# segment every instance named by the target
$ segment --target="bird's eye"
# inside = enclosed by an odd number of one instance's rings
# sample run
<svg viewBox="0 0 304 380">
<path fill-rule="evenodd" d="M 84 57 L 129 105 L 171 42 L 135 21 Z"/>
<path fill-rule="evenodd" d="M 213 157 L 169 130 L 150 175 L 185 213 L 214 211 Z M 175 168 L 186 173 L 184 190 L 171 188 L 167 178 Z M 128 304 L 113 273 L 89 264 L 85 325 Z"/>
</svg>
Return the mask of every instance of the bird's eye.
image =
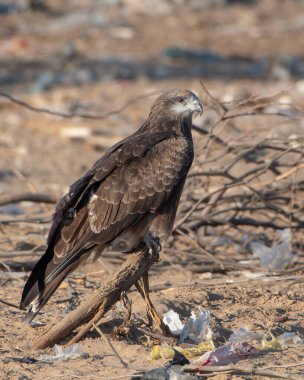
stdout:
<svg viewBox="0 0 304 380">
<path fill-rule="evenodd" d="M 183 101 L 185 100 L 181 97 L 180 97 L 177 99 L 179 103 L 185 102 Z"/>
</svg>

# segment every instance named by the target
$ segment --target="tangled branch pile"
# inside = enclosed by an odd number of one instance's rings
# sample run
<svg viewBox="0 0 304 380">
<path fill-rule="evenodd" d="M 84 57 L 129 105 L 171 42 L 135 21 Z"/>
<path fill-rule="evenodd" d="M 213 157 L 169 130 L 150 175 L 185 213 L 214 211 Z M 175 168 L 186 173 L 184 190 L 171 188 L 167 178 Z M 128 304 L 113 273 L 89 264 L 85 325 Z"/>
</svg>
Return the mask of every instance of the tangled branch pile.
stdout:
<svg viewBox="0 0 304 380">
<path fill-rule="evenodd" d="M 267 98 L 253 98 L 228 106 L 217 101 L 204 88 L 207 95 L 208 109 L 200 127 L 195 127 L 196 132 L 204 135 L 196 139 L 196 157 L 185 190 L 180 214 L 175 226 L 175 238 L 180 244 L 172 243 L 172 247 L 183 246 L 181 240 L 191 243 L 190 248 L 193 253 L 193 248 L 205 255 L 211 252 L 213 256 L 209 255 L 209 259 L 214 262 L 219 254 L 227 262 L 227 252 L 223 252 L 223 246 L 244 251 L 252 239 L 261 239 L 267 243 L 271 243 L 273 231 L 287 228 L 293 230 L 294 244 L 301 244 L 296 242 L 297 230 L 304 227 L 303 201 L 304 181 L 304 136 L 301 132 L 301 108 L 293 104 L 282 103 L 283 93 Z M 190 252 L 189 263 L 194 262 Z M 233 252 L 234 259 L 237 259 L 237 252 Z"/>
</svg>

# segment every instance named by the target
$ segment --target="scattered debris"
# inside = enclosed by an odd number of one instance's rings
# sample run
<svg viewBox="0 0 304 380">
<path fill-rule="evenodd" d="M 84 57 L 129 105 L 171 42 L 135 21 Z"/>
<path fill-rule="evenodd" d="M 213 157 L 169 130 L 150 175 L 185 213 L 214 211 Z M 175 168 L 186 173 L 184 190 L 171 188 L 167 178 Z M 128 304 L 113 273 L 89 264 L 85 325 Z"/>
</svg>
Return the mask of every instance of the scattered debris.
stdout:
<svg viewBox="0 0 304 380">
<path fill-rule="evenodd" d="M 195 379 L 198 377 L 191 375 L 182 372 L 182 366 L 190 364 L 189 360 L 180 352 L 174 349 L 174 355 L 172 359 L 165 366 L 153 369 L 145 373 L 141 379 L 151 380 L 155 380 L 157 379 L 161 380 L 165 379 L 172 380 L 186 380 Z"/>
<path fill-rule="evenodd" d="M 145 380 L 196 380 L 201 379 L 197 376 L 192 374 L 182 372 L 182 368 L 180 365 L 168 366 L 170 365 L 165 365 L 165 366 L 153 369 L 149 371 L 148 371 L 141 376 L 140 375 L 140 379 Z M 130 378 L 133 379 L 138 379 L 137 375 Z"/>
<path fill-rule="evenodd" d="M 164 314 L 163 319 L 164 324 L 168 326 L 172 334 L 178 336 L 182 333 L 184 326 L 181 321 L 178 312 L 177 314 L 174 310 L 170 309 L 167 313 Z"/>
<path fill-rule="evenodd" d="M 292 237 L 290 229 L 286 229 L 282 230 L 278 230 L 277 233 L 280 242 L 275 242 L 271 247 L 267 247 L 263 242 L 258 241 L 254 241 L 250 243 L 250 247 L 253 252 L 254 257 L 259 258 L 262 266 L 272 270 L 280 270 L 285 269 L 288 265 L 292 263 L 295 255 L 292 253 L 291 240 Z"/>
<path fill-rule="evenodd" d="M 180 317 L 175 311 L 171 310 L 164 314 L 163 319 L 164 324 L 168 326 L 173 335 L 179 336 L 179 341 L 184 342 L 188 338 L 198 344 L 202 342 L 208 342 L 212 341 L 212 332 L 210 326 L 210 312 L 205 309 L 199 308 L 199 314 L 197 317 L 192 310 L 191 315 L 184 325 L 181 321 Z"/>
<path fill-rule="evenodd" d="M 286 332 L 282 334 L 277 338 L 282 342 L 282 345 L 286 345 L 289 343 L 304 345 L 304 340 L 299 337 L 295 332 Z"/>
<path fill-rule="evenodd" d="M 177 336 L 179 331 L 180 340 L 188 338 L 198 341 L 202 338 L 209 340 L 200 342 L 197 346 L 191 347 L 170 346 L 166 344 L 158 345 L 153 347 L 150 357 L 151 361 L 161 359 L 171 360 L 175 358 L 177 352 L 187 359 L 197 358 L 191 364 L 191 368 L 196 365 L 201 366 L 224 366 L 236 363 L 243 358 L 257 356 L 261 351 L 272 350 L 284 350 L 288 348 L 288 344 L 304 345 L 304 340 L 293 332 L 286 332 L 277 337 L 270 333 L 264 335 L 251 331 L 246 327 L 242 327 L 232 333 L 227 343 L 219 347 L 215 348 L 212 338 L 212 332 L 209 326 L 210 318 L 210 314 L 208 310 L 200 309 L 200 314 L 197 318 L 193 312 L 191 316 L 184 326 L 181 321 L 178 314 L 172 310 L 165 314 L 163 320 Z"/>
<path fill-rule="evenodd" d="M 80 344 L 74 344 L 69 347 L 65 348 L 59 345 L 55 345 L 54 347 L 56 356 L 48 355 L 43 355 L 40 359 L 40 360 L 47 361 L 68 360 L 69 360 L 86 357 L 88 356 L 87 354 L 83 353 L 82 348 Z"/>
<path fill-rule="evenodd" d="M 198 364 L 199 366 L 216 365 L 226 365 L 237 362 L 245 357 L 254 356 L 258 355 L 259 351 L 252 345 L 246 342 L 240 342 L 236 343 L 233 343 L 219 347 L 211 351 L 207 352 L 193 362 L 193 364 Z"/>
<path fill-rule="evenodd" d="M 229 343 L 235 343 L 246 342 L 251 343 L 256 342 L 260 342 L 262 341 L 262 337 L 261 335 L 256 333 L 249 330 L 245 327 L 241 327 L 241 328 L 235 331 L 231 335 L 229 339 Z"/>
<path fill-rule="evenodd" d="M 267 334 L 269 335 L 265 336 L 261 342 L 261 347 L 258 347 L 262 350 L 271 350 L 269 349 L 278 350 L 284 350 L 288 348 L 288 344 L 292 343 L 295 344 L 304 344 L 304 340 L 302 339 L 297 335 L 293 332 L 286 332 L 280 335 L 281 336 L 276 337 L 272 334 Z"/>
<path fill-rule="evenodd" d="M 169 360 L 173 359 L 176 351 L 177 351 L 184 355 L 188 359 L 201 355 L 204 352 L 215 349 L 212 339 L 211 341 L 203 342 L 194 347 L 185 348 L 178 346 L 171 347 L 165 344 L 161 345 L 157 345 L 153 347 L 150 357 L 151 360 L 157 360 L 161 358 Z"/>
<path fill-rule="evenodd" d="M 270 333 L 266 335 L 261 342 L 261 346 L 259 348 L 262 350 L 282 350 L 287 348 L 285 342 L 284 342 L 277 337 L 276 337 L 272 334 Z"/>
<path fill-rule="evenodd" d="M 172 366 L 173 365 L 182 365 L 190 364 L 189 360 L 179 351 L 177 350 L 175 350 L 175 353 L 173 359 L 168 363 Z"/>
<path fill-rule="evenodd" d="M 210 311 L 203 309 L 199 308 L 199 314 L 197 317 L 192 310 L 190 317 L 184 326 L 183 330 L 180 336 L 180 341 L 182 342 L 189 338 L 197 344 L 204 342 L 212 341 L 212 331 L 210 327 Z"/>
</svg>

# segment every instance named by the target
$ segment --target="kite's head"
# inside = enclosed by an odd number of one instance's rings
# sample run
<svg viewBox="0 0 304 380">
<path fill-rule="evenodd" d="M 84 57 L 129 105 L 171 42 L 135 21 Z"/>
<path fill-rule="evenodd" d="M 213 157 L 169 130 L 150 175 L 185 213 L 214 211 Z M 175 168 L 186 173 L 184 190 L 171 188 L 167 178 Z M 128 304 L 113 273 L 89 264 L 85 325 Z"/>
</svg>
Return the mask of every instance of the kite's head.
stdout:
<svg viewBox="0 0 304 380">
<path fill-rule="evenodd" d="M 159 97 L 156 101 L 153 108 L 160 109 L 158 110 L 164 109 L 168 112 L 171 112 L 173 116 L 179 118 L 183 118 L 191 116 L 194 112 L 203 113 L 203 108 L 198 97 L 195 94 L 188 90 L 170 90 Z"/>
</svg>

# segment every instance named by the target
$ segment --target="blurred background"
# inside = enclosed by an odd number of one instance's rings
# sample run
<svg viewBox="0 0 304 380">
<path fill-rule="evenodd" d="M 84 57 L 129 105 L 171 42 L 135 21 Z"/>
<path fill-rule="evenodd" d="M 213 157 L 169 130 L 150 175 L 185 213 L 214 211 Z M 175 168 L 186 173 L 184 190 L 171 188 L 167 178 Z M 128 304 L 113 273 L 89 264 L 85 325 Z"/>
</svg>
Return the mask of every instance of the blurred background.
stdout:
<svg viewBox="0 0 304 380">
<path fill-rule="evenodd" d="M 145 119 L 154 96 L 140 99 L 142 95 L 156 94 L 171 88 L 188 88 L 203 96 L 199 80 L 203 81 L 211 93 L 222 101 L 240 100 L 255 95 L 270 95 L 297 83 L 294 96 L 302 99 L 304 95 L 304 82 L 300 82 L 304 74 L 304 17 L 304 1 L 267 0 L 94 0 L 80 1 L 17 0 L 0 2 L 0 91 L 11 94 L 35 107 L 71 114 L 104 115 L 110 111 L 116 111 L 132 98 L 140 97 L 119 113 L 100 120 L 69 119 L 31 112 L 0 97 L 0 122 L 1 138 L 0 165 L 0 194 L 20 183 L 6 166 L 13 164 L 41 190 L 61 194 L 62 188 L 83 172 L 99 155 L 116 141 L 133 131 Z"/>
<path fill-rule="evenodd" d="M 194 122 L 208 132 L 221 113 L 206 94 L 200 83 L 201 80 L 209 92 L 220 101 L 232 105 L 253 97 L 266 97 L 285 91 L 277 100 L 281 107 L 268 108 L 267 112 L 292 112 L 288 109 L 282 111 L 282 107 L 295 103 L 298 111 L 303 105 L 304 93 L 304 17 L 304 1 L 274 0 L 88 0 L 59 1 L 36 0 L 0 1 L 0 92 L 4 95 L 9 94 L 35 108 L 48 110 L 70 116 L 84 115 L 88 118 L 75 117 L 67 118 L 29 110 L 11 101 L 6 97 L 0 95 L 0 195 L 18 191 L 22 189 L 50 194 L 56 199 L 67 190 L 67 186 L 85 171 L 111 145 L 134 131 L 146 118 L 153 100 L 163 91 L 173 88 L 186 88 L 198 93 L 205 107 L 205 115 Z M 300 121 L 286 128 L 281 119 L 242 118 L 234 122 L 249 136 L 254 137 L 257 128 L 263 129 L 270 121 L 281 138 L 303 130 Z M 231 127 L 226 137 L 229 141 L 238 137 Z M 197 134 L 194 138 L 200 150 L 203 145 Z M 222 138 L 225 131 L 220 130 Z"/>
</svg>

